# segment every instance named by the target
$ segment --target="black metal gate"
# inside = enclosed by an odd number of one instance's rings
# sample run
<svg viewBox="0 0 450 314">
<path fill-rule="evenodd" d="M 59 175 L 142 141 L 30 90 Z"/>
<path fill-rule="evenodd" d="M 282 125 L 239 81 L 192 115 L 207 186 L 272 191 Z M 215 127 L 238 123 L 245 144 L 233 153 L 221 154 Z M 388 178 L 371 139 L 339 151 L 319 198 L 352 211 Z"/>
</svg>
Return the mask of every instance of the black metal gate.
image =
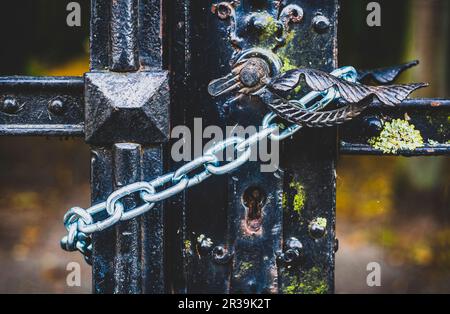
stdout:
<svg viewBox="0 0 450 314">
<path fill-rule="evenodd" d="M 251 27 L 259 28 L 258 42 L 292 40 L 299 43 L 294 49 L 284 49 L 281 56 L 286 64 L 318 68 L 328 72 L 337 67 L 337 0 L 293 0 L 289 1 L 253 0 L 230 1 L 186 0 L 91 0 L 91 70 L 83 77 L 0 77 L 0 135 L 84 136 L 92 148 L 91 169 L 92 204 L 102 202 L 117 188 L 138 181 L 148 181 L 181 165 L 170 158 L 170 126 L 188 125 L 193 131 L 195 118 L 202 118 L 202 126 L 258 125 L 265 113 L 264 108 L 243 104 L 238 110 L 228 109 L 226 99 L 213 99 L 207 92 L 208 82 L 230 71 L 230 60 L 237 49 L 255 44 Z M 338 244 L 335 235 L 335 167 L 338 154 L 383 154 L 365 143 L 371 134 L 361 133 L 361 125 L 382 115 L 396 117 L 407 112 L 425 138 L 433 138 L 438 143 L 398 153 L 409 156 L 449 154 L 448 130 L 439 130 L 429 117 L 448 116 L 450 101 L 438 99 L 413 99 L 392 110 L 376 105 L 362 117 L 345 125 L 338 132 L 337 128 L 307 129 L 281 145 L 281 169 L 273 173 L 260 173 L 258 163 L 250 163 L 228 176 L 217 177 L 157 205 L 149 213 L 95 234 L 93 240 L 93 292 L 100 293 L 330 293 L 334 290 L 334 254 Z M 283 16 L 283 9 L 289 5 L 297 5 L 302 19 L 292 38 L 284 38 L 281 30 L 272 28 Z M 251 230 L 254 222 L 263 232 Z M 137 200 L 131 196 L 127 200 L 131 206 Z"/>
</svg>

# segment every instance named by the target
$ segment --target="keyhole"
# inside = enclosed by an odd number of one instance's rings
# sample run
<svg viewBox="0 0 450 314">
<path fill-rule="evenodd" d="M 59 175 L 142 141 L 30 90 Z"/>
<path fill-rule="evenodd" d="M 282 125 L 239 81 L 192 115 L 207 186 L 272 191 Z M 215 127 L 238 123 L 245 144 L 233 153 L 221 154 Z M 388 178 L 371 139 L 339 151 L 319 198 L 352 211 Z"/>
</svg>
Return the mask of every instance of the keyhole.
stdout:
<svg viewBox="0 0 450 314">
<path fill-rule="evenodd" d="M 246 189 L 244 193 L 242 198 L 243 204 L 246 209 L 246 216 L 245 220 L 246 226 L 251 232 L 256 232 L 260 230 L 262 223 L 262 210 L 266 202 L 267 197 L 265 192 L 261 188 L 252 186 Z"/>
</svg>

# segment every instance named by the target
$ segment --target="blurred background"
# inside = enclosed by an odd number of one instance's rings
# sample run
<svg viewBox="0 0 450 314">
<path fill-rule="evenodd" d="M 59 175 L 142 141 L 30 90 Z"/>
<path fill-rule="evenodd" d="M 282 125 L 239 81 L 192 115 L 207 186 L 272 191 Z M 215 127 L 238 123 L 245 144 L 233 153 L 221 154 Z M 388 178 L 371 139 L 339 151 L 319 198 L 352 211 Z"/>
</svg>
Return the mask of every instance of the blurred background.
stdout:
<svg viewBox="0 0 450 314">
<path fill-rule="evenodd" d="M 337 235 L 340 241 L 340 247 L 336 257 L 336 293 L 450 293 L 450 159 L 446 157 L 418 158 L 370 157 L 341 156 L 338 163 L 337 208 Z M 33 292 L 90 292 L 90 269 L 77 254 L 64 253 L 58 246 L 60 236 L 65 232 L 60 221 L 67 208 L 75 204 L 89 206 L 89 147 L 80 139 L 0 138 L 0 293 Z M 403 81 L 428 81 L 432 86 L 414 95 L 426 97 L 450 97 L 449 33 L 450 0 L 379 0 L 382 10 L 382 27 L 368 27 L 366 21 L 368 0 L 342 0 L 339 27 L 339 64 L 362 68 L 370 68 L 396 64 L 419 58 L 422 64 L 401 77 Z M 89 67 L 88 36 L 89 0 L 78 0 L 82 8 L 82 27 L 66 27 L 66 0 L 14 0 L 0 3 L 0 34 L 3 44 L 0 50 L 0 75 L 82 75 Z M 66 266 L 71 261 L 78 261 L 82 267 L 82 286 L 70 288 L 65 284 Z M 381 287 L 366 287 L 366 265 L 371 262 L 378 262 L 382 268 Z"/>
</svg>

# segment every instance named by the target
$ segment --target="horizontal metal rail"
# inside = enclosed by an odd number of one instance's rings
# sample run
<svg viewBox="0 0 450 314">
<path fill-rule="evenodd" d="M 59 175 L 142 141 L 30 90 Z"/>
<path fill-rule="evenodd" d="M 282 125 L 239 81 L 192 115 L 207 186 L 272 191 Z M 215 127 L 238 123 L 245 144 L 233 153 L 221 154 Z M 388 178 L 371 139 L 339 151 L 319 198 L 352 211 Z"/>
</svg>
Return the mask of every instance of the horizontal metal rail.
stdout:
<svg viewBox="0 0 450 314">
<path fill-rule="evenodd" d="M 84 132 L 84 77 L 44 77 L 10 76 L 10 77 L 0 77 L 0 135 L 18 136 L 23 135 L 50 136 L 83 136 Z"/>
<path fill-rule="evenodd" d="M 339 150 L 341 154 L 355 155 L 388 155 L 413 156 L 427 156 L 450 155 L 450 123 L 449 119 L 450 115 L 450 99 L 428 98 L 419 98 L 405 100 L 400 106 L 394 107 L 389 107 L 383 106 L 377 101 L 362 115 L 356 119 L 340 127 L 340 134 L 339 138 L 340 146 Z M 372 147 L 367 143 L 368 139 L 378 134 L 382 130 L 376 129 L 377 123 L 380 127 L 383 122 L 392 119 L 400 119 L 407 120 L 414 125 L 416 129 L 420 131 L 424 141 L 424 145 L 413 150 L 400 150 L 395 154 L 387 154 L 378 149 Z"/>
</svg>

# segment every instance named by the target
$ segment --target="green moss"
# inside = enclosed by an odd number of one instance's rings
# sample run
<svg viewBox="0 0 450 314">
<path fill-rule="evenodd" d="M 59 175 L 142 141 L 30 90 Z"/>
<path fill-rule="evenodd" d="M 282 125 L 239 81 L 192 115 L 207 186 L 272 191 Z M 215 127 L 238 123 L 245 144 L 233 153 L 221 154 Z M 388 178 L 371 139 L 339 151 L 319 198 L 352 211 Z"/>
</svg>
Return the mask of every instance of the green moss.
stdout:
<svg viewBox="0 0 450 314">
<path fill-rule="evenodd" d="M 266 19 L 266 25 L 261 34 L 259 37 L 260 44 L 263 45 L 269 45 L 273 42 L 274 42 L 275 37 L 278 30 L 278 27 L 276 23 L 274 18 L 272 16 L 268 16 Z"/>
<path fill-rule="evenodd" d="M 419 131 L 415 129 L 414 125 L 410 124 L 407 120 L 396 119 L 385 123 L 383 129 L 378 137 L 372 138 L 367 141 L 373 148 L 381 150 L 384 153 L 391 153 L 395 154 L 400 150 L 413 150 L 424 145 L 423 139 Z"/>
<path fill-rule="evenodd" d="M 283 209 L 286 209 L 287 207 L 287 201 L 288 203 L 287 195 L 284 191 L 282 194 L 281 203 Z"/>
<path fill-rule="evenodd" d="M 289 278 L 290 284 L 282 289 L 283 293 L 288 294 L 326 294 L 328 291 L 328 286 L 327 282 L 323 278 L 322 273 L 318 267 L 314 267 L 309 270 L 305 271 L 302 275 L 296 276 L 292 276 Z"/>
<path fill-rule="evenodd" d="M 254 265 L 250 262 L 242 262 L 240 265 L 240 271 L 245 272 L 252 268 L 253 266 Z"/>
<path fill-rule="evenodd" d="M 187 253 L 191 252 L 191 245 L 192 245 L 190 240 L 185 240 L 184 243 L 185 252 Z"/>
<path fill-rule="evenodd" d="M 293 203 L 293 210 L 299 214 L 300 215 L 302 210 L 304 207 L 306 199 L 306 196 L 305 191 L 303 185 L 299 182 L 293 181 L 289 184 L 290 188 L 295 189 L 296 193 L 294 196 Z"/>
<path fill-rule="evenodd" d="M 290 59 L 284 55 L 280 54 L 279 55 L 279 56 L 283 64 L 282 69 L 281 67 L 280 72 L 286 72 L 293 69 L 296 69 L 297 67 L 296 65 L 292 64 Z"/>
</svg>

